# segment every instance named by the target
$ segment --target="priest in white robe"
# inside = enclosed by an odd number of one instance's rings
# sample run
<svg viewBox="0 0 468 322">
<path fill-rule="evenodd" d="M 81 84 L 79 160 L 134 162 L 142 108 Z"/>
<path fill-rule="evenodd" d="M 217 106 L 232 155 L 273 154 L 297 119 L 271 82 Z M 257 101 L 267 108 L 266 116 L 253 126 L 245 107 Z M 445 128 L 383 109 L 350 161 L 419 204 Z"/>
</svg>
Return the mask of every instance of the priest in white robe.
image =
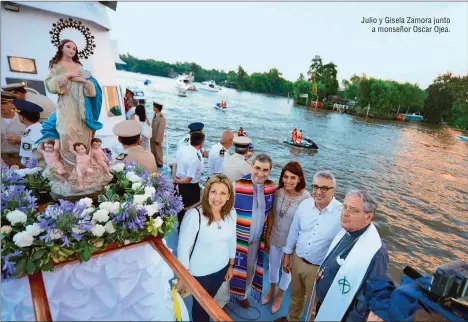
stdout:
<svg viewBox="0 0 468 322">
<path fill-rule="evenodd" d="M 387 275 L 389 259 L 386 244 L 382 241 L 376 228 L 372 222 L 377 208 L 377 204 L 369 193 L 363 190 L 352 190 L 347 195 L 344 201 L 341 220 L 342 229 L 334 239 L 322 264 L 317 275 L 315 290 L 318 298 L 317 315 L 315 321 L 366 321 L 369 314 L 368 304 L 363 295 L 366 282 L 370 277 Z"/>
</svg>

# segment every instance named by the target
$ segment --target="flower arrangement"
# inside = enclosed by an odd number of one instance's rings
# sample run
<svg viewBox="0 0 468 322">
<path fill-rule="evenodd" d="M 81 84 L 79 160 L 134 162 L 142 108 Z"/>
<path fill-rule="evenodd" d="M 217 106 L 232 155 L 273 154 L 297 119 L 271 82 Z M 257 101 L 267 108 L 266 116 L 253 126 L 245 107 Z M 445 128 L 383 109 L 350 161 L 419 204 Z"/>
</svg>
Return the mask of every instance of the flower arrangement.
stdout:
<svg viewBox="0 0 468 322">
<path fill-rule="evenodd" d="M 23 173 L 7 168 L 2 168 L 1 220 L 2 224 L 0 234 L 2 250 L 2 280 L 42 271 L 52 271 L 55 263 L 77 259 L 84 262 L 90 259 L 94 251 L 101 250 L 114 243 L 121 245 L 140 241 L 147 236 L 166 236 L 175 229 L 176 215 L 183 207 L 181 198 L 175 194 L 171 183 L 163 176 L 149 174 L 134 164 L 126 165 L 119 163 L 111 166 L 110 170 L 114 175 L 114 179 L 106 188 L 106 192 L 95 200 L 84 198 L 76 202 L 61 200 L 57 203 L 49 205 L 43 213 L 38 212 L 37 199 Z M 25 174 L 32 175 L 37 179 L 41 172 Z"/>
</svg>

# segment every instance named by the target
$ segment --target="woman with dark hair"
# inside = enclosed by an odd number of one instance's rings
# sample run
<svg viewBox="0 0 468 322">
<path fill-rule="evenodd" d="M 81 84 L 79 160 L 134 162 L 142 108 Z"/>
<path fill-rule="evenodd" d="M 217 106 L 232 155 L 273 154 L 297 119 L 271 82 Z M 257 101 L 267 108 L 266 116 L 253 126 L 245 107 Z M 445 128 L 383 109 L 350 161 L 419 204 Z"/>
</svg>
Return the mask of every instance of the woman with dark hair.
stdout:
<svg viewBox="0 0 468 322">
<path fill-rule="evenodd" d="M 303 170 L 301 166 L 298 162 L 291 161 L 283 167 L 279 180 L 279 184 L 275 193 L 274 202 L 274 206 L 268 218 L 267 230 L 265 240 L 265 250 L 269 252 L 269 274 L 270 288 L 268 292 L 262 299 L 262 305 L 269 303 L 275 292 L 277 284 L 279 280 L 279 271 L 282 264 L 283 253 L 282 248 L 285 246 L 291 224 L 293 220 L 295 212 L 300 203 L 311 196 L 305 189 L 306 184 Z M 291 273 L 287 273 L 282 269 L 282 276 L 279 285 L 279 289 L 275 296 L 272 306 L 272 313 L 274 314 L 280 309 L 283 298 L 284 291 L 288 288 L 291 281 Z"/>
<path fill-rule="evenodd" d="M 150 140 L 152 136 L 152 130 L 148 119 L 146 115 L 146 111 L 144 106 L 142 105 L 137 105 L 135 109 L 135 113 L 131 116 L 131 119 L 139 121 L 142 127 L 142 130 L 140 138 L 140 144 L 145 150 L 149 151 L 150 147 Z"/>
<path fill-rule="evenodd" d="M 211 177 L 203 191 L 202 199 L 200 205 L 187 211 L 181 223 L 178 245 L 178 259 L 184 266 L 206 290 L 213 298 L 224 281 L 230 281 L 233 275 L 236 246 L 236 211 L 234 207 L 234 193 L 232 184 L 228 177 L 223 174 L 216 174 Z M 192 309 L 192 322 L 209 322 L 209 316 L 194 297 Z M 180 279 L 176 287 L 182 294 L 186 291 L 186 284 Z"/>
</svg>

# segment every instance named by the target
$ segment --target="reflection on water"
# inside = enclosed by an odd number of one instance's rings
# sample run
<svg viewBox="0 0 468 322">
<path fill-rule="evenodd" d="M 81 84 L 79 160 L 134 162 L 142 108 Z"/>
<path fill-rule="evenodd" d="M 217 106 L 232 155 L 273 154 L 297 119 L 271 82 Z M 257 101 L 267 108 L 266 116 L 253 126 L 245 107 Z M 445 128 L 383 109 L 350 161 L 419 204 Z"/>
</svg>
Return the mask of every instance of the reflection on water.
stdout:
<svg viewBox="0 0 468 322">
<path fill-rule="evenodd" d="M 271 177 L 277 181 L 282 166 L 291 160 L 299 161 L 304 169 L 309 188 L 314 173 L 319 170 L 331 170 L 337 178 L 337 198 L 342 201 L 347 191 L 352 188 L 364 187 L 373 193 L 380 203 L 375 221 L 381 235 L 389 245 L 391 261 L 390 272 L 395 279 L 399 276 L 403 267 L 409 265 L 427 273 L 432 272 L 436 266 L 455 259 L 467 260 L 468 174 L 468 143 L 454 139 L 459 131 L 435 126 L 363 119 L 322 110 L 313 110 L 298 106 L 293 106 L 292 101 L 285 98 L 275 98 L 223 88 L 219 93 L 201 91 L 188 93 L 188 97 L 179 97 L 174 94 L 174 81 L 168 78 L 150 77 L 152 84 L 150 89 L 141 84 L 147 76 L 121 72 L 119 76 L 122 85 L 139 85 L 150 99 L 164 104 L 163 112 L 167 118 L 170 155 L 174 157 L 177 141 L 187 133 L 189 123 L 199 121 L 205 123 L 206 145 L 208 149 L 218 141 L 221 133 L 225 129 L 237 130 L 241 125 L 254 142 L 255 153 L 266 152 L 273 158 L 274 166 Z M 313 139 L 320 148 L 318 152 L 296 148 L 282 143 L 294 127 L 304 132 L 304 136 Z M 228 112 L 221 112 L 212 107 L 220 100 L 228 101 Z M 148 114 L 152 117 L 152 107 L 148 104 Z"/>
</svg>

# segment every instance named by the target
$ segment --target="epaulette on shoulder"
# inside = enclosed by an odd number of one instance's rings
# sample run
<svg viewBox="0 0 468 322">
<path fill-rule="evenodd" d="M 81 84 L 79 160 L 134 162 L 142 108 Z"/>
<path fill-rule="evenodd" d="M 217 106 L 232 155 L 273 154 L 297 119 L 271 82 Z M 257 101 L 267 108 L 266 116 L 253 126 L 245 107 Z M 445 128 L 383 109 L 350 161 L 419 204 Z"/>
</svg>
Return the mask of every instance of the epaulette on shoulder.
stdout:
<svg viewBox="0 0 468 322">
<path fill-rule="evenodd" d="M 221 149 L 219 153 L 220 158 L 221 157 L 225 155 L 225 150 L 223 149 Z"/>
<path fill-rule="evenodd" d="M 116 160 L 120 160 L 118 161 L 124 160 L 127 156 L 129 154 L 125 153 L 123 153 L 119 155 L 116 157 Z"/>
</svg>

